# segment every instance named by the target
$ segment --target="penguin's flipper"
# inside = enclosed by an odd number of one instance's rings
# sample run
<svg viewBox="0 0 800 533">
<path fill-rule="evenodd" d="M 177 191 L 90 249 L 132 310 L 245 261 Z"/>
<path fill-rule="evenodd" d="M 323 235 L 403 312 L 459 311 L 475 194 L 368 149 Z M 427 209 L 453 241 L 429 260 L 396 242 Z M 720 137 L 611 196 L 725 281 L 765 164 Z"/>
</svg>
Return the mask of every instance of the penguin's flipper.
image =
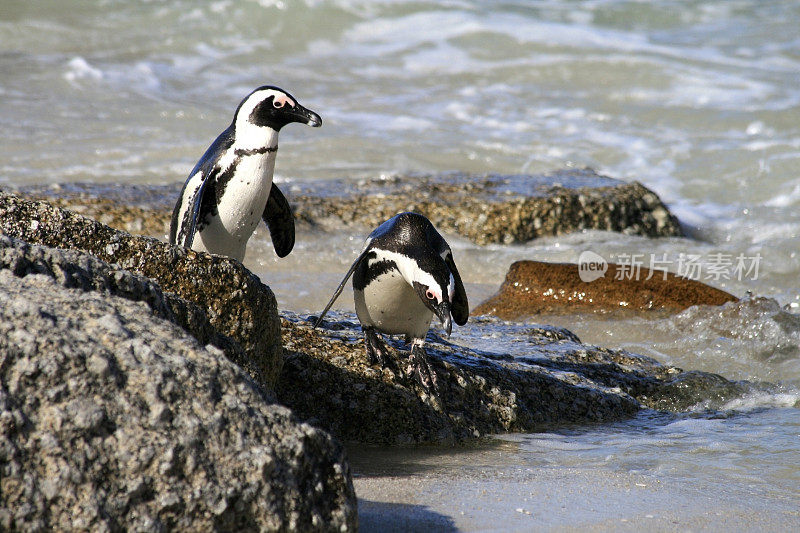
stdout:
<svg viewBox="0 0 800 533">
<path fill-rule="evenodd" d="M 183 201 L 179 201 L 174 210 L 171 222 L 170 243 L 180 245 L 191 249 L 196 231 L 203 196 L 208 181 L 204 173 L 196 169 L 184 185 L 181 195 Z M 185 210 L 181 208 L 183 204 L 187 206 Z M 183 216 L 179 217 L 182 210 Z"/>
<path fill-rule="evenodd" d="M 455 323 L 461 326 L 467 323 L 469 315 L 469 306 L 464 286 L 452 256 L 452 254 L 448 254 L 444 260 L 453 276 L 455 284 L 455 289 L 453 299 L 451 303 L 451 313 Z"/>
<path fill-rule="evenodd" d="M 294 218 L 289 204 L 287 200 L 273 181 L 266 206 L 262 216 L 269 230 L 275 251 L 278 256 L 282 258 L 286 256 L 292 251 L 295 241 L 295 231 Z"/>
<path fill-rule="evenodd" d="M 195 234 L 196 234 L 197 225 L 200 213 L 200 208 L 206 186 L 208 180 L 204 180 L 194 194 L 191 200 L 191 212 L 190 225 L 186 237 L 184 247 L 191 248 Z"/>
<path fill-rule="evenodd" d="M 323 318 L 334 303 L 341 293 L 345 285 L 356 269 L 361 261 L 366 256 L 370 249 L 370 242 L 369 239 L 364 249 L 352 265 L 335 291 L 330 300 L 313 325 L 314 328 L 318 327 L 322 322 Z"/>
</svg>

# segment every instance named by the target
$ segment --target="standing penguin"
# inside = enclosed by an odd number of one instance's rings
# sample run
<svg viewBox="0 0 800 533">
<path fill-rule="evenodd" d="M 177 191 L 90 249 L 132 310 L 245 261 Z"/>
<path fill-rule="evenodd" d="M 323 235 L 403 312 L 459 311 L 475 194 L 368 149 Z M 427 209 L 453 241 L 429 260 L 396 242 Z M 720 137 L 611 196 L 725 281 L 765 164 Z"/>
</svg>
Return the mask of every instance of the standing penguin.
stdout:
<svg viewBox="0 0 800 533">
<path fill-rule="evenodd" d="M 449 338 L 454 320 L 459 326 L 467 323 L 469 312 L 467 296 L 449 246 L 427 218 L 419 214 L 407 212 L 396 215 L 379 226 L 368 236 L 363 250 L 351 267 L 314 325 L 319 327 L 323 318 L 342 291 L 348 279 L 353 275 L 353 287 L 356 312 L 365 335 L 366 352 L 371 362 L 384 366 L 387 354 L 385 346 L 378 333 L 403 334 L 411 345 L 409 364 L 418 382 L 427 390 L 437 388 L 436 377 L 427 360 L 424 343 L 433 316 L 437 315 Z"/>
<path fill-rule="evenodd" d="M 322 121 L 319 115 L 303 107 L 288 93 L 274 86 L 262 86 L 250 93 L 239 105 L 230 126 L 218 136 L 190 173 L 173 211 L 170 229 L 170 243 L 181 245 L 194 250 L 229 256 L 240 261 L 244 258 L 247 242 L 262 217 L 268 227 L 278 257 L 288 256 L 294 245 L 295 233 L 293 216 L 287 200 L 272 180 L 278 145 L 278 135 L 281 128 L 290 122 L 301 122 L 313 127 L 321 127 Z"/>
</svg>

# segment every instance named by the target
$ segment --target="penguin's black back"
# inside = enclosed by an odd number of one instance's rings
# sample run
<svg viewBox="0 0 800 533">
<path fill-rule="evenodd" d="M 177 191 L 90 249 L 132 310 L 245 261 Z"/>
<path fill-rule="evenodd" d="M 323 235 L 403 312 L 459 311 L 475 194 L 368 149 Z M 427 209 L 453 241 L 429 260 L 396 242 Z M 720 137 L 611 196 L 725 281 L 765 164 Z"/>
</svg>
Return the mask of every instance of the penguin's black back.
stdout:
<svg viewBox="0 0 800 533">
<path fill-rule="evenodd" d="M 424 257 L 428 251 L 440 256 L 449 250 L 447 243 L 427 218 L 419 214 L 410 212 L 405 212 L 396 215 L 379 226 L 369 235 L 372 246 L 391 251 L 411 256 L 407 252 L 417 249 Z"/>
<path fill-rule="evenodd" d="M 232 147 L 235 139 L 233 122 L 228 128 L 221 133 L 209 147 L 200 159 L 190 174 L 190 176 L 201 170 L 205 177 L 210 173 L 223 154 Z"/>
<path fill-rule="evenodd" d="M 204 181 L 209 179 L 211 173 L 222 155 L 231 148 L 234 142 L 234 127 L 233 122 L 227 129 L 222 132 L 208 148 L 189 174 L 189 179 L 200 171 Z M 178 217 L 181 206 L 179 202 L 173 210 L 170 228 L 170 242 L 175 242 L 177 230 L 179 226 L 179 222 Z M 201 203 L 200 210 L 197 219 L 201 221 L 207 212 L 209 206 L 207 201 Z M 182 188 L 179 197 L 180 198 L 184 197 L 185 190 L 191 180 L 187 179 Z M 208 195 L 204 194 L 204 198 L 215 198 L 216 194 L 212 195 Z"/>
<path fill-rule="evenodd" d="M 449 252 L 449 247 L 444 239 L 426 217 L 416 213 L 405 212 L 396 215 L 379 226 L 370 235 L 370 248 L 385 250 L 404 255 L 415 261 L 419 268 L 429 273 L 443 286 L 447 286 L 450 274 L 442 256 Z M 368 266 L 369 260 L 376 256 L 375 252 L 368 252 L 356 271 L 354 278 L 354 287 L 361 290 L 372 281 L 389 270 L 397 267 L 393 261 L 385 260 Z"/>
</svg>

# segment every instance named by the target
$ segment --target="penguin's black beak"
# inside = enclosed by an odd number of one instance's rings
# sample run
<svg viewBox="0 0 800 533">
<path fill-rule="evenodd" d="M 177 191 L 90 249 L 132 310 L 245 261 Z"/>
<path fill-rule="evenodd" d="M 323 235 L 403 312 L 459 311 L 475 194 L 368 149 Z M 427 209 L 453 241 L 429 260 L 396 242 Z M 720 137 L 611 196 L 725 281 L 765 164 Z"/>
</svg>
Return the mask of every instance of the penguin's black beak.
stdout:
<svg viewBox="0 0 800 533">
<path fill-rule="evenodd" d="M 443 329 L 445 329 L 448 338 L 450 337 L 452 330 L 452 323 L 450 306 L 449 302 L 445 301 L 433 307 L 434 312 L 441 322 Z"/>
<path fill-rule="evenodd" d="M 449 301 L 443 301 L 437 304 L 433 294 L 425 284 L 414 281 L 413 286 L 424 305 L 434 313 L 439 319 L 449 338 L 452 330 L 451 305 Z"/>
<path fill-rule="evenodd" d="M 318 114 L 297 104 L 289 113 L 292 118 L 292 121 L 306 124 L 312 127 L 320 127 L 322 124 L 322 119 Z"/>
</svg>

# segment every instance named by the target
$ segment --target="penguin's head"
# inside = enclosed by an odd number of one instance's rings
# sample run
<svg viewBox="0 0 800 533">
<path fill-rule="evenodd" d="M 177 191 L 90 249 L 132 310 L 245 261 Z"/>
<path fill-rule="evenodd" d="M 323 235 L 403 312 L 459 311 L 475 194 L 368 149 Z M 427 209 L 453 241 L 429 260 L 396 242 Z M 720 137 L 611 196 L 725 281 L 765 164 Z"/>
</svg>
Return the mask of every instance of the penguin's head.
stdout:
<svg viewBox="0 0 800 533">
<path fill-rule="evenodd" d="M 321 117 L 316 113 L 300 105 L 294 97 L 282 89 L 272 86 L 263 86 L 256 89 L 251 93 L 240 103 L 235 115 L 234 123 L 237 130 L 254 127 L 267 128 L 278 131 L 287 124 L 294 122 L 303 123 L 313 127 L 319 127 L 323 124 Z"/>
<path fill-rule="evenodd" d="M 412 284 L 421 301 L 438 317 L 449 338 L 452 331 L 451 304 L 455 288 L 455 282 L 451 273 L 444 261 L 432 261 L 426 264 L 418 266 L 419 270 L 415 274 Z"/>
</svg>

